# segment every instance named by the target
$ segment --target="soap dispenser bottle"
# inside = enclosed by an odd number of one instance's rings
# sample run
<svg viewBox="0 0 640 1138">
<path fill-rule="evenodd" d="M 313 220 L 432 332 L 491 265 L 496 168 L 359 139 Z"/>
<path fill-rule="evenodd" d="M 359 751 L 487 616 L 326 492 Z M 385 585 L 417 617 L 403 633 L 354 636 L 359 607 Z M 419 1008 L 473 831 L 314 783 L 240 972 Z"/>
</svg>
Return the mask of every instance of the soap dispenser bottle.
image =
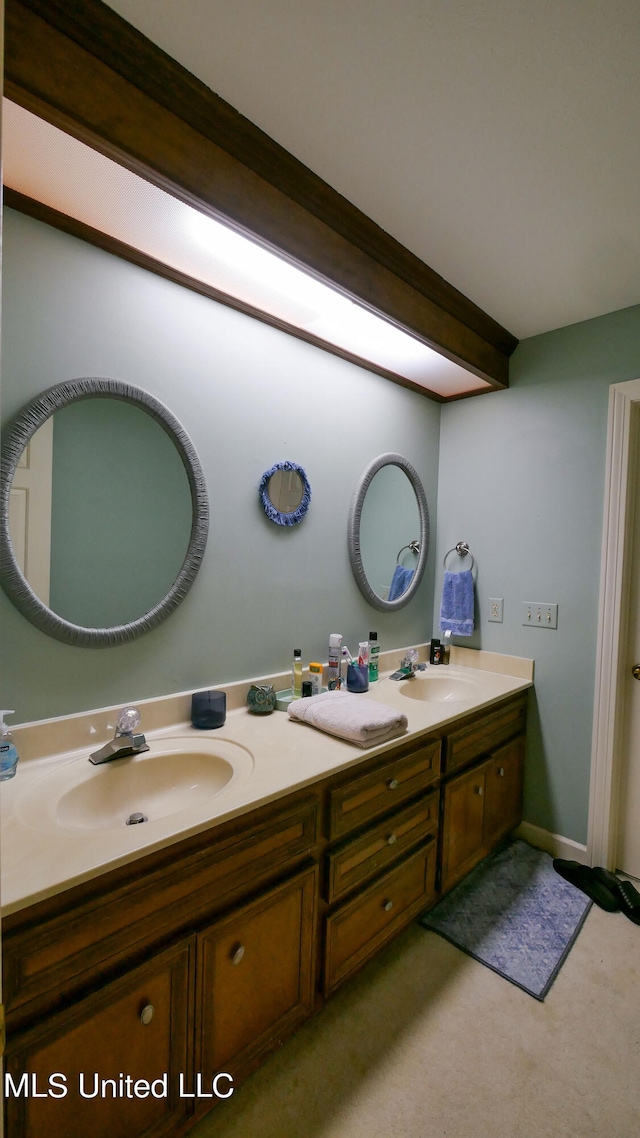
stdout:
<svg viewBox="0 0 640 1138">
<path fill-rule="evenodd" d="M 0 711 L 0 781 L 4 781 L 14 777 L 19 757 L 17 749 L 13 741 L 12 735 L 4 721 L 4 716 L 16 713 L 11 710 Z"/>
</svg>

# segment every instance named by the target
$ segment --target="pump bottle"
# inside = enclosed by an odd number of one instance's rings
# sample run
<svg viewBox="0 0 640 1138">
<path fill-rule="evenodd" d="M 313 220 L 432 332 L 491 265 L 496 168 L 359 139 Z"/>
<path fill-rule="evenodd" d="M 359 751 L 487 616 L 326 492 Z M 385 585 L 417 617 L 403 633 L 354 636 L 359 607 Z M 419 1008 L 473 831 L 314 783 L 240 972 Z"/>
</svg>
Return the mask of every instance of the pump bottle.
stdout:
<svg viewBox="0 0 640 1138">
<path fill-rule="evenodd" d="M 4 781 L 14 777 L 19 757 L 17 749 L 13 741 L 12 735 L 4 721 L 4 716 L 15 714 L 12 710 L 0 711 L 0 781 Z"/>
</svg>

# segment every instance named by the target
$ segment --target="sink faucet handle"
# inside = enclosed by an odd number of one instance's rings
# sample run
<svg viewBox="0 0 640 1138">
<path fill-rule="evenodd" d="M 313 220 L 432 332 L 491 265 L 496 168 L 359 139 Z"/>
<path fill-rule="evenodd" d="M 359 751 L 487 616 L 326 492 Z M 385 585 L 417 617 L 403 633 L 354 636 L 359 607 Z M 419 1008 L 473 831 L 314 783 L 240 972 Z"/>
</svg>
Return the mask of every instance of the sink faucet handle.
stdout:
<svg viewBox="0 0 640 1138">
<path fill-rule="evenodd" d="M 141 719 L 141 715 L 137 708 L 131 707 L 124 707 L 121 711 L 118 717 L 116 728 L 116 737 L 120 735 L 132 735 L 140 723 Z"/>
</svg>

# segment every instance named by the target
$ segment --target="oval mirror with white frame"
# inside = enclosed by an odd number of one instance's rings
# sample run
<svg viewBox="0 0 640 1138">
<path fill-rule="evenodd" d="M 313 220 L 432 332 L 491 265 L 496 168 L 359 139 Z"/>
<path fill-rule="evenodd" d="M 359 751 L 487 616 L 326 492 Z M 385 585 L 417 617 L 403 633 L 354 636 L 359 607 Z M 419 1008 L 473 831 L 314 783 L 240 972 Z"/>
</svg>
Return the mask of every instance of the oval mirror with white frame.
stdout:
<svg viewBox="0 0 640 1138">
<path fill-rule="evenodd" d="M 415 468 L 401 455 L 391 452 L 379 456 L 365 469 L 353 495 L 348 520 L 348 550 L 353 573 L 359 588 L 371 605 L 382 611 L 394 611 L 406 605 L 414 596 L 420 584 L 427 562 L 430 535 L 428 506 L 423 486 Z"/>
<path fill-rule="evenodd" d="M 52 386 L 26 406 L 3 438 L 0 501 L 0 579 L 4 590 L 22 614 L 47 635 L 77 646 L 97 647 L 115 645 L 134 639 L 159 624 L 177 607 L 191 587 L 201 563 L 208 534 L 208 500 L 204 476 L 192 442 L 176 418 L 153 395 L 113 379 L 81 378 Z"/>
</svg>

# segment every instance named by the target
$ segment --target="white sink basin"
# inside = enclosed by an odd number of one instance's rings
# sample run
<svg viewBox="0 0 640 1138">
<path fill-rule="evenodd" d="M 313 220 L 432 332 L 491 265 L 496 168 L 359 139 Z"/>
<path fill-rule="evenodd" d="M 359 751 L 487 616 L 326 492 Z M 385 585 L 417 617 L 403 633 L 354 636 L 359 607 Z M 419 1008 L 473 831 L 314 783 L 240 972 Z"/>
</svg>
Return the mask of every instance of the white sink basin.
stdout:
<svg viewBox="0 0 640 1138">
<path fill-rule="evenodd" d="M 19 798 L 15 808 L 22 823 L 38 829 L 77 831 L 124 828 L 131 816 L 142 815 L 136 824 L 129 823 L 134 831 L 143 822 L 152 822 L 194 809 L 201 811 L 203 804 L 217 797 L 245 780 L 253 770 L 253 757 L 247 749 L 228 740 L 181 736 L 149 741 L 150 751 L 95 766 L 88 762 L 88 756 L 74 759 L 45 774 Z"/>
<path fill-rule="evenodd" d="M 459 702 L 472 700 L 479 697 L 480 685 L 474 679 L 449 673 L 446 666 L 442 671 L 430 671 L 423 673 L 418 673 L 415 677 L 404 682 L 400 688 L 401 694 L 410 698 L 427 702 Z"/>
</svg>

